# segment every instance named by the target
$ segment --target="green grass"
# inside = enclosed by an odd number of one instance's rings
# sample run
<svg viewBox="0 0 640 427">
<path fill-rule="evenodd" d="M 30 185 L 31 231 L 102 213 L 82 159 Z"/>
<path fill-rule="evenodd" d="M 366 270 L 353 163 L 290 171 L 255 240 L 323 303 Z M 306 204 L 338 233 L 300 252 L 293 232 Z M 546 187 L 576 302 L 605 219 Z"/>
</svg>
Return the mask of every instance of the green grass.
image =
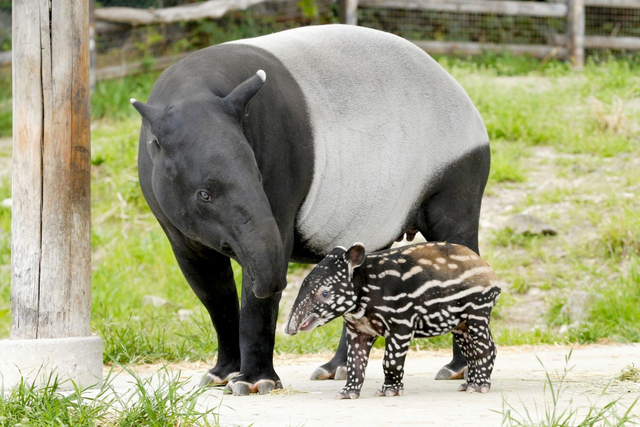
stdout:
<svg viewBox="0 0 640 427">
<path fill-rule="evenodd" d="M 492 140 L 492 169 L 486 193 L 495 195 L 506 189 L 535 185 L 530 157 L 535 146 L 551 146 L 564 156 L 548 160 L 565 180 L 574 181 L 599 173 L 598 186 L 556 188 L 543 193 L 532 192 L 522 203 L 513 206 L 512 213 L 541 205 L 561 231 L 559 237 L 515 236 L 507 230 L 499 230 L 483 243 L 483 254 L 508 286 L 495 311 L 494 334 L 499 345 L 554 343 L 587 343 L 601 340 L 640 341 L 639 323 L 633 307 L 638 304 L 638 253 L 640 249 L 640 202 L 637 198 L 640 178 L 632 160 L 640 153 L 637 125 L 640 121 L 640 109 L 625 108 L 622 115 L 616 108 L 618 98 L 631 105 L 640 97 L 640 67 L 629 60 L 588 63 L 583 74 L 573 73 L 565 63 L 487 54 L 481 58 L 437 58 L 466 88 L 485 120 Z M 190 289 L 177 266 L 166 237 L 147 208 L 139 188 L 136 163 L 139 126 L 139 118 L 127 100 L 132 96 L 145 101 L 157 74 L 148 74 L 99 83 L 92 99 L 92 237 L 93 255 L 92 294 L 92 329 L 104 338 L 106 363 L 132 363 L 189 360 L 209 360 L 216 354 L 217 342 L 206 312 Z M 506 309 L 534 287 L 550 291 L 548 329 L 518 330 L 501 318 Z M 604 295 L 604 300 L 599 300 L 589 320 L 561 336 L 556 329 L 567 321 L 556 315 L 565 300 L 567 291 L 577 286 L 585 286 Z M 333 352 L 342 328 L 340 320 L 307 334 L 276 337 L 276 353 Z M 0 207 L 0 337 L 8 336 L 10 324 L 10 209 Z M 452 339 L 447 336 L 435 339 L 414 341 L 413 348 L 448 348 Z M 171 304 L 161 308 L 141 306 L 145 294 L 166 298 Z M 573 228 L 593 230 L 593 238 L 587 241 L 569 240 Z M 0 97 L 0 134 L 10 133 L 10 127 L 1 118 L 10 100 Z M 0 181 L 0 201 L 10 196 L 10 181 Z M 609 189 L 608 181 L 622 182 L 627 197 Z M 182 308 L 194 311 L 192 319 L 179 321 L 177 311 Z M 617 116 L 625 116 L 617 121 L 614 130 L 603 125 Z M 572 205 L 568 211 L 555 210 L 563 202 Z M 240 285 L 240 269 L 235 265 L 236 281 Z M 593 99 L 598 99 L 602 106 L 595 109 Z M 290 273 L 301 268 L 292 264 Z M 385 340 L 379 340 L 375 346 L 382 347 Z"/>
<path fill-rule="evenodd" d="M 60 381 L 58 377 L 52 374 L 44 377 L 41 385 L 22 382 L 10 390 L 0 392 L 0 427 L 43 427 L 47 426 L 102 427 L 124 427 L 145 426 L 154 427 L 177 426 L 188 426 L 209 427 L 219 425 L 216 413 L 217 407 L 202 409 L 197 401 L 207 389 L 188 386 L 188 380 L 180 379 L 180 372 L 172 372 L 164 369 L 149 377 L 141 377 L 129 369 L 125 369 L 126 373 L 131 376 L 133 389 L 123 394 L 116 394 L 113 382 L 117 375 L 112 370 L 98 391 L 83 389 L 68 381 Z"/>
</svg>

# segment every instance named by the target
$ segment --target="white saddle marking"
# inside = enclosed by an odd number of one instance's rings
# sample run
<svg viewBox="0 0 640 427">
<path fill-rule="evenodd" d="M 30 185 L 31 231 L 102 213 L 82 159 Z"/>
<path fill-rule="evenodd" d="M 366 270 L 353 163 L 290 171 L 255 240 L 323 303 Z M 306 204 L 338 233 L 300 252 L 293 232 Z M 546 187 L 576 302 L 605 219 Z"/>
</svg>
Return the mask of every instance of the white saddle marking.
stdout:
<svg viewBox="0 0 640 427">
<path fill-rule="evenodd" d="M 488 144 L 488 137 L 480 115 L 463 89 L 442 67 L 415 45 L 397 36 L 366 28 L 342 25 L 326 25 L 299 28 L 256 38 L 231 42 L 259 47 L 275 55 L 295 78 L 304 93 L 313 131 L 315 162 L 311 188 L 300 210 L 296 225 L 307 245 L 326 254 L 337 245 L 349 246 L 356 241 L 362 241 L 368 250 L 376 250 L 388 244 L 402 233 L 408 217 L 415 212 L 417 202 L 437 176 L 450 164 L 478 146 Z"/>
</svg>

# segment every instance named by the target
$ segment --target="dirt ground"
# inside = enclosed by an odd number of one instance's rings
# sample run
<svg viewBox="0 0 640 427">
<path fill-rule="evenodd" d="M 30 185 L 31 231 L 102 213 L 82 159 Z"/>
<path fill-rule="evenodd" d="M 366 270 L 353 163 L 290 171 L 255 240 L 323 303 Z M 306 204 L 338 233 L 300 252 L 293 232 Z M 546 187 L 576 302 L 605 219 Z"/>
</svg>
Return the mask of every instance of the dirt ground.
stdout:
<svg viewBox="0 0 640 427">
<path fill-rule="evenodd" d="M 432 425 L 441 426 L 456 425 L 501 426 L 504 409 L 512 405 L 511 414 L 518 419 L 516 411 L 525 416 L 525 407 L 529 412 L 534 422 L 542 419 L 546 408 L 553 408 L 551 392 L 545 386 L 546 370 L 557 387 L 558 374 L 562 375 L 564 367 L 571 368 L 566 378 L 567 389 L 561 394 L 557 408 L 560 412 L 567 408 L 577 411 L 577 420 L 583 420 L 590 407 L 601 408 L 619 398 L 614 410 L 620 417 L 640 394 L 640 383 L 616 380 L 624 368 L 634 364 L 640 367 L 640 344 L 607 346 L 599 345 L 574 348 L 568 365 L 565 360 L 572 348 L 544 346 L 499 348 L 493 378 L 492 390 L 486 394 L 469 394 L 456 391 L 461 381 L 437 381 L 433 379 L 435 372 L 450 359 L 449 351 L 434 351 L 412 352 L 406 357 L 405 394 L 400 397 L 374 397 L 374 393 L 383 383 L 382 351 L 376 351 L 370 361 L 361 396 L 358 400 L 334 400 L 344 381 L 312 381 L 308 379 L 314 368 L 327 360 L 328 356 L 276 358 L 275 365 L 285 389 L 268 396 L 253 395 L 241 397 L 225 395 L 220 389 L 208 389 L 199 401 L 204 407 L 215 408 L 221 426 L 351 426 Z M 208 366 L 200 364 L 182 364 L 168 367 L 173 370 L 180 370 L 191 386 L 196 386 Z M 118 393 L 125 393 L 132 388 L 131 377 L 121 374 L 113 382 Z M 149 376 L 160 367 L 156 366 L 138 366 L 140 375 Z M 632 414 L 640 417 L 640 405 L 632 409 Z M 606 417 L 613 422 L 614 416 L 610 412 Z"/>
</svg>

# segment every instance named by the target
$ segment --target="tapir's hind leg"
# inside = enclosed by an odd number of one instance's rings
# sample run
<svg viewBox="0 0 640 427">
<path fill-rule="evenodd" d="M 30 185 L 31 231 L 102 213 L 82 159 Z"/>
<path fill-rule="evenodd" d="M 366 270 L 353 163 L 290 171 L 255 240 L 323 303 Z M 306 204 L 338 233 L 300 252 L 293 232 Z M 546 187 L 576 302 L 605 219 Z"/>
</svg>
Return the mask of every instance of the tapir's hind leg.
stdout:
<svg viewBox="0 0 640 427">
<path fill-rule="evenodd" d="M 444 241 L 464 245 L 479 254 L 478 239 L 478 229 L 482 197 L 488 176 L 490 164 L 490 156 L 489 145 L 473 150 L 455 164 L 448 166 L 446 171 L 432 188 L 421 206 L 417 216 L 416 225 L 427 241 Z M 466 366 L 466 360 L 457 344 L 454 340 L 453 347 L 453 359 L 437 373 L 436 379 L 458 379 L 463 377 Z"/>
<path fill-rule="evenodd" d="M 347 351 L 348 347 L 346 339 L 346 330 L 344 324 L 342 333 L 336 353 L 330 361 L 320 366 L 314 370 L 311 376 L 311 380 L 326 380 L 328 379 L 343 380 L 347 379 Z"/>
</svg>

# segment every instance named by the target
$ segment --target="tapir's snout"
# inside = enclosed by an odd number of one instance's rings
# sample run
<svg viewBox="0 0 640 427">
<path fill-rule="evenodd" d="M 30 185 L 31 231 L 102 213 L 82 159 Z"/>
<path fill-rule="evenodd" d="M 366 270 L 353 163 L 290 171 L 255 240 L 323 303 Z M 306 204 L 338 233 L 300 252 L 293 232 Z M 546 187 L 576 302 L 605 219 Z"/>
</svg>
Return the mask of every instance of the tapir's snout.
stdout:
<svg viewBox="0 0 640 427">
<path fill-rule="evenodd" d="M 307 332 L 313 330 L 318 325 L 320 318 L 317 314 L 313 313 L 304 318 L 302 322 L 299 322 L 298 320 L 300 316 L 291 315 L 289 321 L 285 327 L 285 333 L 289 335 L 295 335 L 298 331 Z"/>
<path fill-rule="evenodd" d="M 247 269 L 248 275 L 251 281 L 251 290 L 257 298 L 267 298 L 282 291 L 287 285 L 286 277 L 288 264 L 285 257 L 280 233 L 274 218 L 268 212 L 264 212 L 260 215 L 256 214 L 261 219 L 248 221 L 244 224 L 233 228 L 235 239 L 230 245 L 237 254 L 242 267 Z"/>
</svg>

